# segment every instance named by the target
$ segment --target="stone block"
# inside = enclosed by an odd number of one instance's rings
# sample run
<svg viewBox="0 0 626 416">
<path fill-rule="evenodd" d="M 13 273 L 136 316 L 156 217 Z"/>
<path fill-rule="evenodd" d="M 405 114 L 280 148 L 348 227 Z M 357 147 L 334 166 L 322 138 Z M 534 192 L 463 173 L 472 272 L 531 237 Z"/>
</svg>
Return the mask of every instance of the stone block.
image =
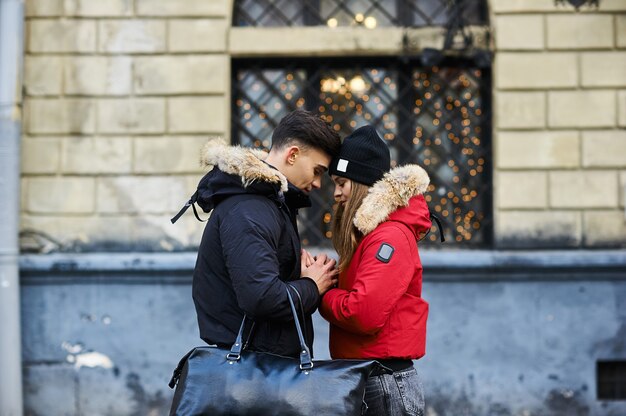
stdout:
<svg viewBox="0 0 626 416">
<path fill-rule="evenodd" d="M 81 57 L 75 56 L 70 58 L 65 58 L 64 77 L 64 81 L 65 93 L 71 95 L 126 95 L 131 93 L 132 65 L 132 58 L 123 56 L 109 57 Z"/>
<path fill-rule="evenodd" d="M 131 139 L 126 137 L 97 137 L 90 136 L 86 137 L 71 137 L 63 139 L 63 145 L 62 172 L 72 174 L 94 174 L 117 173 L 129 173 L 132 168 L 132 146 Z"/>
<path fill-rule="evenodd" d="M 83 216 L 54 214 L 50 215 L 34 215 L 22 214 L 20 228 L 29 229 L 45 233 L 60 243 L 61 247 L 54 243 L 50 243 L 42 248 L 43 252 L 60 249 L 75 249 L 96 252 L 110 251 L 128 247 L 133 237 L 133 226 L 137 218 L 128 216 L 116 216 L 91 215 Z M 39 345 L 30 345 L 28 349 L 33 349 L 35 354 L 41 354 L 40 350 L 46 350 L 45 346 Z"/>
<path fill-rule="evenodd" d="M 207 141 L 207 136 L 186 136 L 174 137 L 170 136 L 168 137 L 139 137 L 134 140 L 133 163 L 135 173 L 161 174 L 174 173 L 200 173 L 204 171 L 200 164 L 201 149 Z"/>
<path fill-rule="evenodd" d="M 492 0 L 490 5 L 495 13 L 520 13 L 537 12 L 569 14 L 580 13 L 584 14 L 589 13 L 617 11 L 624 11 L 624 4 L 623 0 L 603 0 L 599 2 L 599 8 L 583 6 L 577 11 L 575 8 L 566 2 L 559 4 L 552 2 L 540 0 Z"/>
<path fill-rule="evenodd" d="M 497 154 L 496 165 L 502 169 L 522 169 L 526 168 L 535 169 L 574 168 L 580 166 L 580 144 L 579 133 L 575 131 L 554 131 L 550 132 L 499 132 L 497 136 Z"/>
<path fill-rule="evenodd" d="M 499 172 L 496 177 L 497 185 L 495 192 L 497 196 L 498 206 L 499 209 L 518 209 L 541 208 L 547 207 L 548 184 L 546 172 L 524 171 L 526 172 Z"/>
<path fill-rule="evenodd" d="M 25 123 L 29 133 L 34 134 L 61 133 L 75 133 L 87 134 L 95 132 L 95 106 L 93 100 L 81 99 L 41 99 L 31 98 L 26 101 Z"/>
<path fill-rule="evenodd" d="M 542 211 L 502 211 L 497 214 L 496 220 L 496 240 L 499 248 L 531 248 L 535 249 L 545 247 L 553 248 L 560 247 L 575 247 L 581 245 L 582 224 L 581 213 L 576 211 Z"/>
<path fill-rule="evenodd" d="M 144 213 L 174 215 L 184 204 L 189 198 L 190 194 L 186 188 L 186 181 L 184 177 L 166 176 L 135 177 L 128 176 L 126 177 L 100 177 L 98 181 L 97 204 L 99 213 L 112 214 L 125 214 Z"/>
<path fill-rule="evenodd" d="M 609 131 L 591 131 L 583 132 L 582 136 L 583 144 L 583 166 L 588 167 L 611 167 L 626 168 L 626 130 L 611 130 Z"/>
<path fill-rule="evenodd" d="M 544 48 L 544 17 L 539 13 L 534 15 L 500 15 L 495 18 L 495 36 L 496 48 L 499 50 L 540 50 Z"/>
<path fill-rule="evenodd" d="M 494 13 L 517 13 L 540 12 L 553 12 L 558 10 L 553 3 L 534 0 L 492 0 L 490 4 Z"/>
<path fill-rule="evenodd" d="M 549 114 L 548 119 L 550 127 L 561 128 L 570 128 L 611 127 L 615 126 L 616 116 L 615 92 L 603 90 L 581 90 L 577 91 L 557 91 L 548 93 L 548 104 Z"/>
<path fill-rule="evenodd" d="M 57 56 L 33 56 L 27 55 L 24 59 L 24 87 L 26 95 L 32 96 L 43 95 L 60 95 L 62 91 L 63 61 L 61 57 Z"/>
<path fill-rule="evenodd" d="M 227 35 L 230 25 L 228 21 L 223 19 L 173 19 L 169 21 L 168 47 L 170 52 L 222 52 L 226 51 L 226 41 Z"/>
<path fill-rule="evenodd" d="M 170 133 L 208 133 L 221 134 L 225 132 L 228 124 L 228 103 L 226 98 L 222 96 L 212 96 L 210 97 L 178 97 L 169 99 L 168 112 L 168 124 Z"/>
<path fill-rule="evenodd" d="M 619 48 L 626 48 L 626 14 L 623 13 L 616 16 L 616 20 L 617 46 Z"/>
<path fill-rule="evenodd" d="M 606 14 L 565 14 L 563 15 L 551 15 L 547 16 L 547 45 L 549 49 L 577 49 L 612 48 L 614 39 L 613 22 L 613 16 Z"/>
<path fill-rule="evenodd" d="M 119 134 L 130 133 L 163 133 L 165 129 L 165 103 L 163 99 L 157 98 L 135 98 L 131 99 L 112 99 L 100 100 L 98 104 L 98 132 Z"/>
<path fill-rule="evenodd" d="M 61 20 L 53 19 L 39 19 L 35 20 L 28 20 L 27 25 L 28 35 L 27 39 L 28 51 L 38 53 L 85 53 L 94 52 L 96 48 L 96 24 L 94 20 L 75 20 L 65 19 Z"/>
<path fill-rule="evenodd" d="M 619 203 L 622 208 L 626 207 L 626 169 L 625 171 L 621 171 L 619 177 L 619 182 L 620 192 Z M 626 216 L 626 211 L 625 214 Z"/>
<path fill-rule="evenodd" d="M 626 216 L 623 210 L 603 210 L 597 211 L 586 211 L 583 216 L 584 222 L 584 231 L 585 245 L 592 247 L 605 247 L 609 246 L 613 247 L 617 246 L 626 247 Z"/>
<path fill-rule="evenodd" d="M 149 53 L 164 52 L 166 49 L 166 25 L 165 21 L 159 20 L 104 20 L 99 22 L 99 38 L 98 49 L 100 52 L 117 53 Z"/>
<path fill-rule="evenodd" d="M 142 215 L 142 221 L 137 221 L 135 224 L 134 234 L 137 241 L 145 241 L 157 246 L 159 251 L 171 251 L 184 249 L 189 250 L 196 250 L 201 239 L 204 227 L 202 223 L 198 222 L 190 210 L 174 224 L 171 224 L 170 219 L 182 206 L 185 201 L 169 215 L 156 215 L 152 214 Z M 201 212 L 200 210 L 199 214 L 202 219 L 206 219 L 210 216 Z M 195 190 L 195 187 L 186 196 L 187 200 Z"/>
<path fill-rule="evenodd" d="M 133 13 L 133 2 L 130 0 L 65 0 L 65 14 L 68 16 L 95 17 L 108 17 L 131 16 Z"/>
<path fill-rule="evenodd" d="M 586 87 L 626 87 L 626 52 L 587 52 L 581 54 L 581 63 L 582 85 Z"/>
<path fill-rule="evenodd" d="M 21 160 L 21 170 L 22 174 L 56 174 L 59 168 L 61 157 L 61 144 L 59 138 L 51 137 L 50 138 L 42 137 L 32 138 L 26 137 L 22 139 Z"/>
<path fill-rule="evenodd" d="M 550 192 L 550 206 L 554 208 L 616 208 L 618 205 L 618 174 L 614 171 L 568 171 L 550 172 L 549 176 Z"/>
<path fill-rule="evenodd" d="M 177 56 L 139 57 L 135 59 L 133 84 L 135 93 L 152 95 L 161 94 L 191 94 L 214 93 L 225 93 L 229 82 L 230 72 L 229 60 L 227 55 L 215 56 Z"/>
<path fill-rule="evenodd" d="M 25 13 L 26 17 L 45 17 L 62 16 L 64 12 L 64 0 L 25 0 Z"/>
<path fill-rule="evenodd" d="M 29 213 L 58 214 L 85 214 L 92 213 L 95 208 L 95 180 L 91 178 L 63 177 L 34 177 L 27 179 L 27 202 L 26 209 Z"/>
<path fill-rule="evenodd" d="M 617 122 L 618 126 L 622 127 L 626 127 L 626 90 L 617 92 Z"/>
<path fill-rule="evenodd" d="M 406 34 L 411 49 L 418 51 L 425 46 L 436 46 L 441 47 L 442 33 L 440 27 L 432 30 L 420 31 L 423 36 L 419 36 L 413 31 L 397 27 L 378 28 L 374 31 L 363 28 L 341 27 L 330 29 L 326 27 L 286 27 L 257 29 L 245 27 L 233 27 L 228 31 L 229 50 L 233 56 L 266 56 L 270 55 L 311 56 L 327 55 L 331 54 L 368 55 L 376 54 L 385 55 L 394 55 L 403 52 L 403 44 Z"/>
<path fill-rule="evenodd" d="M 232 5 L 230 0 L 187 0 L 183 1 L 173 0 L 136 0 L 136 6 L 137 14 L 141 16 L 201 16 L 205 17 L 214 16 L 228 16 Z"/>
<path fill-rule="evenodd" d="M 499 53 L 496 62 L 496 84 L 499 89 L 536 89 L 559 88 L 575 88 L 578 83 L 578 61 L 576 53 L 563 53 L 559 52 L 547 53 L 505 53 Z"/>
<path fill-rule="evenodd" d="M 545 94 L 542 92 L 500 92 L 496 94 L 496 109 L 497 127 L 504 129 L 510 128 L 525 129 L 540 128 L 545 126 L 546 118 L 546 105 Z"/>
</svg>

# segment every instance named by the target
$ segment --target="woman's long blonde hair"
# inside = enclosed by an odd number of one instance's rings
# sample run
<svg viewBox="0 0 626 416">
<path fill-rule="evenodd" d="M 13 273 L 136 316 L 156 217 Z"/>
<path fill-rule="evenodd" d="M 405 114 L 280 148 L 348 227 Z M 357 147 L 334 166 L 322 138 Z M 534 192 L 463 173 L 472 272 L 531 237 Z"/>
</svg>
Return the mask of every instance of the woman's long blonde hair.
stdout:
<svg viewBox="0 0 626 416">
<path fill-rule="evenodd" d="M 344 205 L 336 204 L 335 213 L 332 225 L 332 243 L 339 256 L 339 268 L 340 272 L 345 271 L 348 267 L 355 251 L 363 235 L 354 224 L 354 218 L 357 211 L 362 204 L 363 200 L 367 195 L 370 187 L 366 185 L 352 181 L 350 198 Z"/>
</svg>

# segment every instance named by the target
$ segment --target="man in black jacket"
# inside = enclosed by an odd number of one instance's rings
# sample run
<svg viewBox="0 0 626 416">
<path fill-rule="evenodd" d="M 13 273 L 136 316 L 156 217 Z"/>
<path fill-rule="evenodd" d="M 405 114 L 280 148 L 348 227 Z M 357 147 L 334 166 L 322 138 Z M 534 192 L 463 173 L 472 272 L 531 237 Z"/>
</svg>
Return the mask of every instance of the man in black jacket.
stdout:
<svg viewBox="0 0 626 416">
<path fill-rule="evenodd" d="M 310 206 L 308 193 L 320 187 L 323 174 L 327 171 L 332 157 L 338 153 L 340 142 L 338 135 L 319 117 L 299 109 L 284 117 L 273 133 L 270 153 L 238 147 L 210 146 L 204 149 L 203 162 L 214 167 L 199 183 L 197 201 L 206 213 L 212 211 L 202 238 L 193 277 L 193 298 L 196 308 L 201 338 L 207 343 L 229 348 L 233 344 L 245 313 L 247 317 L 244 333 L 251 349 L 289 356 L 298 356 L 300 347 L 286 291 L 289 286 L 297 309 L 304 314 L 300 317 L 307 345 L 312 349 L 313 329 L 311 316 L 319 303 L 320 296 L 336 283 L 337 275 L 334 261 L 321 254 L 309 268 L 304 264 L 296 222 L 297 209 Z"/>
</svg>

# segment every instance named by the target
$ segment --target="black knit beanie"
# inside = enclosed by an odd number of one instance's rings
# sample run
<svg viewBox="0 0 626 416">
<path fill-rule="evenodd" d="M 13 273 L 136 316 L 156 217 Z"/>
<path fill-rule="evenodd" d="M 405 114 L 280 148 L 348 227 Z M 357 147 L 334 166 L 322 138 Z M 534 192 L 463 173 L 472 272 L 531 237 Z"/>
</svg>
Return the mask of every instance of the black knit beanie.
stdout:
<svg viewBox="0 0 626 416">
<path fill-rule="evenodd" d="M 370 186 L 382 178 L 384 174 L 388 172 L 390 168 L 390 153 L 388 148 L 384 141 L 380 138 L 375 129 L 370 124 L 357 129 L 343 140 L 339 155 L 331 161 L 329 170 L 329 174 L 344 177 L 366 185 Z"/>
</svg>

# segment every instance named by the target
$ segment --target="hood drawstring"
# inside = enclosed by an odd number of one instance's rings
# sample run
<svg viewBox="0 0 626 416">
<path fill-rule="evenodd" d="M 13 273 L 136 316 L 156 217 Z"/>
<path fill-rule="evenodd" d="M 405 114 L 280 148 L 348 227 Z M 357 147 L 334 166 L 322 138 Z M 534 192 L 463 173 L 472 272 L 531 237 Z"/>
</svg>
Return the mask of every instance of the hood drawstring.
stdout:
<svg viewBox="0 0 626 416">
<path fill-rule="evenodd" d="M 431 213 L 430 217 L 432 223 L 433 219 L 437 226 L 439 232 L 440 238 L 440 242 L 445 242 L 445 238 L 441 221 L 438 217 Z M 432 229 L 428 229 L 428 231 L 417 241 L 421 241 L 423 240 L 430 234 L 431 230 Z"/>
<path fill-rule="evenodd" d="M 437 225 L 440 236 L 440 242 L 445 242 L 445 238 L 441 221 L 438 217 L 431 213 L 430 215 L 430 219 L 433 220 L 434 220 Z"/>
<path fill-rule="evenodd" d="M 194 214 L 198 221 L 203 222 L 207 221 L 206 220 L 202 220 L 199 216 L 195 204 L 197 201 L 198 195 L 198 191 L 196 191 L 191 197 L 189 200 L 181 209 L 171 220 L 171 223 L 174 224 L 187 210 L 190 206 L 192 207 Z"/>
</svg>

